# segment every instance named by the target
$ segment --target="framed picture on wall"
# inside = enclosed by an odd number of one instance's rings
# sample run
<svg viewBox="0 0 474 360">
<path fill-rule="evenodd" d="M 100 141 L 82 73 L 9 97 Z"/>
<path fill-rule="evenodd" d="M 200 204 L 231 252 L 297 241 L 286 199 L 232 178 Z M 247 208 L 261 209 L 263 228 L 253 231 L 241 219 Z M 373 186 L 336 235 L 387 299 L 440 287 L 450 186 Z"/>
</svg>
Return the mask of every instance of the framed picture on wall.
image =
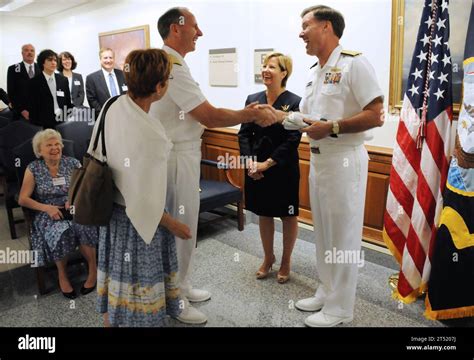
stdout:
<svg viewBox="0 0 474 360">
<path fill-rule="evenodd" d="M 424 5 L 424 1 L 418 0 L 392 0 L 392 36 L 390 85 L 389 108 L 391 113 L 400 111 L 402 104 L 410 69 L 413 54 L 420 24 L 421 17 Z M 450 26 L 450 38 L 449 42 L 453 72 L 453 108 L 455 114 L 459 113 L 460 105 L 462 94 L 462 86 L 463 72 L 462 65 L 464 58 L 464 52 L 467 29 L 469 21 L 469 12 L 465 10 L 470 8 L 472 0 L 457 0 L 449 2 Z"/>
<path fill-rule="evenodd" d="M 132 50 L 139 49 L 145 49 L 150 47 L 150 39 L 149 24 L 140 26 L 112 31 L 99 33 L 99 48 L 104 48 L 104 47 L 113 49 L 115 54 L 115 63 L 117 68 L 123 69 L 126 57 Z"/>
</svg>

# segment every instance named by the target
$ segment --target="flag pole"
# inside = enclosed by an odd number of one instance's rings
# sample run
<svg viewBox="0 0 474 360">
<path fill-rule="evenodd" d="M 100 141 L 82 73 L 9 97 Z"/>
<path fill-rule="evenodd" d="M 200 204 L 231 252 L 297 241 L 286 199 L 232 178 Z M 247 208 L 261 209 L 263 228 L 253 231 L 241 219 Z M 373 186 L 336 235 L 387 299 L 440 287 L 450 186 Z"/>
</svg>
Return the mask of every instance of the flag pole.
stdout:
<svg viewBox="0 0 474 360">
<path fill-rule="evenodd" d="M 423 143 L 426 136 L 426 126 L 427 108 L 429 92 L 429 88 L 430 76 L 426 76 L 424 91 L 423 104 L 422 109 L 421 120 L 420 125 L 418 129 L 417 139 L 416 141 L 417 149 L 422 149 Z M 428 49 L 427 68 L 429 72 L 432 64 L 432 40 L 434 36 L 436 23 L 436 16 L 438 7 L 436 0 L 432 0 L 431 24 L 430 29 L 430 36 L 429 40 Z"/>
</svg>

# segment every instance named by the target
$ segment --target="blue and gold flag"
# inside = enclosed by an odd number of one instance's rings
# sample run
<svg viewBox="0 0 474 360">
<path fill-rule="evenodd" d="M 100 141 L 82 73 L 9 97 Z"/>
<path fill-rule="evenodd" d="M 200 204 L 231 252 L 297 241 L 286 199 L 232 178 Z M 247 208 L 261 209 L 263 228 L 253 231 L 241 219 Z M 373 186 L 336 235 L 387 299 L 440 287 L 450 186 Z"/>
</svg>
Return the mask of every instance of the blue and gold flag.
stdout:
<svg viewBox="0 0 474 360">
<path fill-rule="evenodd" d="M 466 42 L 464 66 L 464 78 L 463 83 L 464 93 L 462 106 L 459 118 L 455 149 L 448 173 L 447 186 L 444 196 L 444 205 L 441 215 L 436 241 L 432 258 L 432 267 L 426 300 L 426 317 L 435 320 L 468 317 L 474 316 L 474 288 L 473 284 L 474 274 L 474 0 L 473 0 Z"/>
</svg>

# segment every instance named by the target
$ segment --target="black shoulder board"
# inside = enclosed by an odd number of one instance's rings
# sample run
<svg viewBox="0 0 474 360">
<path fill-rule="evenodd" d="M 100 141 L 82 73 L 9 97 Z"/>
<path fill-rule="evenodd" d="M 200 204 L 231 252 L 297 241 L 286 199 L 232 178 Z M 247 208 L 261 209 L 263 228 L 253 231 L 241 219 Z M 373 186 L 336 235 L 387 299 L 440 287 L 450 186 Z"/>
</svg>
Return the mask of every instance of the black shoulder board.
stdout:
<svg viewBox="0 0 474 360">
<path fill-rule="evenodd" d="M 318 62 L 315 63 L 315 64 L 310 67 L 310 69 L 311 69 L 318 65 Z"/>
</svg>

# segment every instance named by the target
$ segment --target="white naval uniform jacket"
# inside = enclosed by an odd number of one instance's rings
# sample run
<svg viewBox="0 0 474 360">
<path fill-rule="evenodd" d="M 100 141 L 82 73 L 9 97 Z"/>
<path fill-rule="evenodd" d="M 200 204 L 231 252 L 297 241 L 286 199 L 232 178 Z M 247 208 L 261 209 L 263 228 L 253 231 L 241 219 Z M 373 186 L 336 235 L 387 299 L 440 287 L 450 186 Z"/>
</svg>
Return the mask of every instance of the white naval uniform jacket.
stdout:
<svg viewBox="0 0 474 360">
<path fill-rule="evenodd" d="M 316 63 L 311 69 L 300 105 L 300 112 L 309 115 L 313 118 L 335 121 L 354 116 L 377 97 L 383 97 L 383 93 L 378 84 L 374 69 L 365 57 L 356 53 L 343 51 L 342 46 L 340 45 L 334 49 L 323 69 Z M 329 137 L 319 140 L 309 139 L 312 147 L 317 147 L 321 145 L 342 145 L 355 146 L 363 144 L 365 140 L 369 140 L 371 136 L 370 131 L 351 134 L 339 134 L 337 138 Z"/>
</svg>

